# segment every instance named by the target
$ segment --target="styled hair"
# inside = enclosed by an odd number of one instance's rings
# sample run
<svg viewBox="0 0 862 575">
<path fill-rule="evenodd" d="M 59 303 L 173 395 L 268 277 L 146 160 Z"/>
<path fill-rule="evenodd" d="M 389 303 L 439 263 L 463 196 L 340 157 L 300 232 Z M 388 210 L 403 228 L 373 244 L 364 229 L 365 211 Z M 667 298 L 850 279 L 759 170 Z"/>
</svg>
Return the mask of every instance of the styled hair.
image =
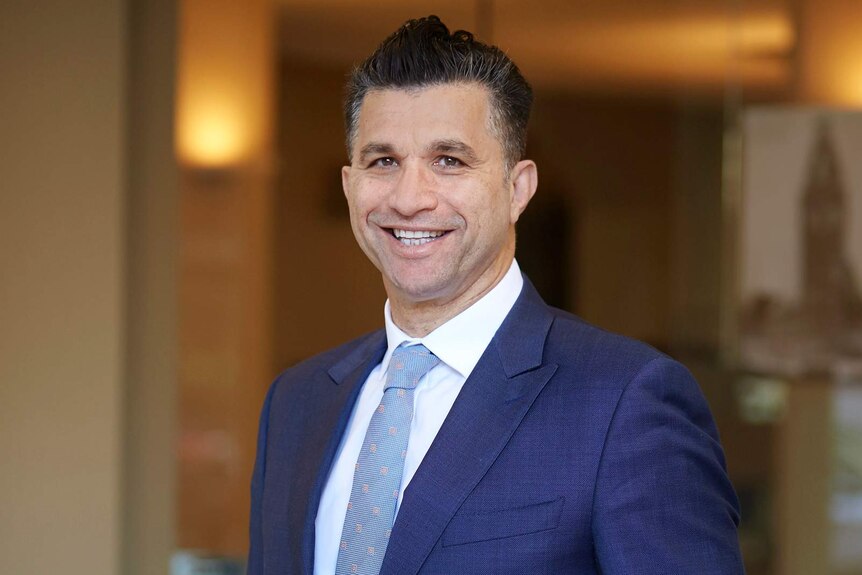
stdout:
<svg viewBox="0 0 862 575">
<path fill-rule="evenodd" d="M 409 20 L 379 46 L 371 56 L 352 70 L 347 83 L 344 108 L 348 157 L 352 154 L 361 108 L 365 97 L 370 91 L 390 89 L 419 89 L 446 84 L 477 84 L 486 88 L 489 94 L 491 110 L 491 126 L 502 145 L 508 169 L 524 157 L 528 121 L 533 98 L 532 89 L 512 60 L 501 49 L 476 41 L 470 32 L 459 30 L 451 34 L 445 24 L 435 15 Z"/>
</svg>

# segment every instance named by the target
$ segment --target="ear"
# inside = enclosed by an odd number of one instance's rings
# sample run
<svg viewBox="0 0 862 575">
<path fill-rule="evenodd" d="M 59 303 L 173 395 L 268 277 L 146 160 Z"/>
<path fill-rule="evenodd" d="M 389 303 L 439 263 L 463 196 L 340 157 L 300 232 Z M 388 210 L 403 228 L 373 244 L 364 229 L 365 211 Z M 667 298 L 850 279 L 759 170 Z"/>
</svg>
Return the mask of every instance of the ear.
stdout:
<svg viewBox="0 0 862 575">
<path fill-rule="evenodd" d="M 342 187 L 344 195 L 348 198 L 349 190 L 349 179 L 351 168 L 350 166 L 343 166 L 341 169 L 341 173 Z"/>
<path fill-rule="evenodd" d="M 511 172 L 511 189 L 510 220 L 512 224 L 516 223 L 536 191 L 538 182 L 537 167 L 535 163 L 531 160 L 522 160 L 515 165 Z"/>
</svg>

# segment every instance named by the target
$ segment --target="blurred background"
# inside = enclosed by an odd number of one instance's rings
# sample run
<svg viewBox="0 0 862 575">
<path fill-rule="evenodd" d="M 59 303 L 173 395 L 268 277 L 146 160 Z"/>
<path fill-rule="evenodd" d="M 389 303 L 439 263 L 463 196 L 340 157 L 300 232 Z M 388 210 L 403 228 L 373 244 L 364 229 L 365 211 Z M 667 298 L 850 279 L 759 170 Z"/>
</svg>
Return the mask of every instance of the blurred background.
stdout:
<svg viewBox="0 0 862 575">
<path fill-rule="evenodd" d="M 506 50 L 533 84 L 536 96 L 528 153 L 540 166 L 540 190 L 519 226 L 518 261 L 549 302 L 606 328 L 642 339 L 684 361 L 696 375 L 718 420 L 730 472 L 743 504 L 741 542 L 751 575 L 848 575 L 862 573 L 862 314 L 858 287 L 862 278 L 862 175 L 858 160 L 862 138 L 862 4 L 856 0 L 479 0 L 469 1 L 245 0 L 0 0 L 0 573 L 12 575 L 241 573 L 247 545 L 248 496 L 259 410 L 268 385 L 278 372 L 309 355 L 382 325 L 384 295 L 377 273 L 353 243 L 338 170 L 346 162 L 340 108 L 346 72 L 407 18 L 436 13 L 453 29 L 465 28 Z"/>
</svg>

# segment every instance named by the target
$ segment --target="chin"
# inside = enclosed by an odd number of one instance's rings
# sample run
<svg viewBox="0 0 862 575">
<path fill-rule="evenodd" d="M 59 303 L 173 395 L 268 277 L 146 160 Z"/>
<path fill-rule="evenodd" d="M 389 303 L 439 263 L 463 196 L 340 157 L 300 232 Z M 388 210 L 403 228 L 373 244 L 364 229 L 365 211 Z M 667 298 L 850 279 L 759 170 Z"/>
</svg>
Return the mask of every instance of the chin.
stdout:
<svg viewBox="0 0 862 575">
<path fill-rule="evenodd" d="M 433 281 L 413 279 L 405 281 L 392 281 L 392 285 L 402 301 L 408 301 L 412 303 L 420 303 L 437 299 L 444 297 L 448 291 L 446 284 L 439 280 Z"/>
</svg>

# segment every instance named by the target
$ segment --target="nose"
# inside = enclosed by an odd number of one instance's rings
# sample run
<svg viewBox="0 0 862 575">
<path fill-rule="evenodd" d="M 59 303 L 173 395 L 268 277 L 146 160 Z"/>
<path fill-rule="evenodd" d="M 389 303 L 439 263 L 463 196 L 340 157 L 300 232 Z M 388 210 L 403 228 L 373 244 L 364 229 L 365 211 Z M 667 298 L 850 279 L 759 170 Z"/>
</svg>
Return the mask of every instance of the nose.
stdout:
<svg viewBox="0 0 862 575">
<path fill-rule="evenodd" d="M 416 163 L 411 164 L 407 163 L 400 171 L 400 174 L 390 195 L 390 207 L 402 216 L 411 217 L 421 212 L 435 209 L 437 205 L 437 196 L 434 186 L 434 177 L 429 168 Z"/>
</svg>

